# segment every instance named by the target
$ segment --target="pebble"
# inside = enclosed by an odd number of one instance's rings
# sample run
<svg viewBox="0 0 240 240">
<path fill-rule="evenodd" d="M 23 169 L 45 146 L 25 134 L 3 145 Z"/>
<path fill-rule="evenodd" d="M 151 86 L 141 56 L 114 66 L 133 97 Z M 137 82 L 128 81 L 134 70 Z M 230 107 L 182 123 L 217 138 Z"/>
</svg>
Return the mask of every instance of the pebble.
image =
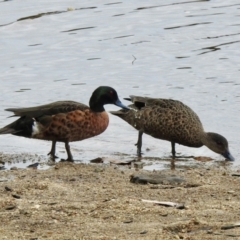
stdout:
<svg viewBox="0 0 240 240">
<path fill-rule="evenodd" d="M 5 182 L 9 180 L 10 179 L 4 178 L 0 178 L 0 182 Z"/>
<path fill-rule="evenodd" d="M 26 167 L 28 168 L 37 169 L 37 168 L 39 164 L 40 163 L 36 163 L 32 164 Z"/>
<path fill-rule="evenodd" d="M 5 207 L 5 210 L 11 210 L 17 207 L 13 205 L 8 205 L 10 206 Z"/>
<path fill-rule="evenodd" d="M 185 209 L 185 205 L 181 203 L 177 205 L 176 208 L 177 209 Z"/>
<path fill-rule="evenodd" d="M 231 229 L 235 227 L 234 225 L 226 225 L 221 227 L 222 230 L 226 230 Z"/>
<path fill-rule="evenodd" d="M 235 173 L 231 174 L 231 176 L 233 176 L 240 177 L 240 173 Z"/>
<path fill-rule="evenodd" d="M 22 209 L 18 212 L 20 212 L 20 214 L 27 215 L 30 213 L 26 210 L 24 209 Z"/>
<path fill-rule="evenodd" d="M 128 220 L 124 220 L 123 223 L 132 223 L 134 221 L 131 219 L 126 219 Z"/>
<path fill-rule="evenodd" d="M 143 168 L 144 164 L 143 162 L 137 161 L 139 162 L 134 162 L 133 164 L 135 168 Z"/>
<path fill-rule="evenodd" d="M 40 205 L 38 204 L 35 205 L 31 208 L 39 209 L 40 207 Z"/>
<path fill-rule="evenodd" d="M 182 177 L 174 175 L 170 175 L 156 174 L 146 174 L 142 173 L 140 174 L 133 174 L 130 179 L 130 182 L 134 183 L 145 184 L 149 183 L 154 184 L 162 184 L 166 183 L 166 182 L 171 184 L 180 183 L 185 181 Z"/>
<path fill-rule="evenodd" d="M 12 191 L 12 189 L 10 187 L 6 186 L 5 185 L 5 190 L 8 191 Z"/>
<path fill-rule="evenodd" d="M 17 199 L 18 199 L 22 198 L 20 196 L 16 194 L 12 194 L 12 198 L 13 197 Z"/>
<path fill-rule="evenodd" d="M 146 234 L 147 232 L 147 230 L 144 230 L 139 233 L 141 234 Z"/>
<path fill-rule="evenodd" d="M 99 157 L 91 160 L 89 161 L 92 163 L 103 163 L 103 159 Z"/>
<path fill-rule="evenodd" d="M 221 229 L 224 230 L 231 229 L 236 227 L 240 227 L 240 222 L 238 222 L 236 223 L 222 226 Z"/>
<path fill-rule="evenodd" d="M 6 169 L 3 164 L 0 164 L 0 170 L 5 170 Z"/>
<path fill-rule="evenodd" d="M 168 216 L 168 213 L 160 213 L 160 216 L 164 217 Z"/>
<path fill-rule="evenodd" d="M 72 7 L 69 7 L 68 6 L 67 11 L 71 11 L 76 10 Z"/>
<path fill-rule="evenodd" d="M 100 172 L 103 172 L 105 170 L 102 168 L 97 168 L 93 170 L 95 171 L 93 172 L 98 172 L 96 173 Z"/>
<path fill-rule="evenodd" d="M 14 166 L 15 167 L 12 167 L 9 169 L 13 171 L 18 170 L 18 168 Z"/>
</svg>

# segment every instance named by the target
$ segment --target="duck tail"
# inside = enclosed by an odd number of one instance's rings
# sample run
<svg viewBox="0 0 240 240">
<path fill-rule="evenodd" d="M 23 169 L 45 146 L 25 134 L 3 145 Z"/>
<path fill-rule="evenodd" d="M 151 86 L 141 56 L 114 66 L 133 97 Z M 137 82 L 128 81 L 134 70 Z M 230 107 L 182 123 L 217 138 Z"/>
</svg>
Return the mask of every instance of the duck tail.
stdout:
<svg viewBox="0 0 240 240">
<path fill-rule="evenodd" d="M 12 134 L 16 133 L 16 130 L 15 130 L 11 128 L 8 128 L 7 126 L 5 127 L 0 129 L 0 134 Z"/>
<path fill-rule="evenodd" d="M 32 135 L 34 119 L 33 119 L 30 117 L 23 116 L 25 117 L 21 117 L 15 121 L 4 127 L 0 129 L 0 134 L 11 134 L 19 136 L 27 137 L 31 137 Z"/>
</svg>

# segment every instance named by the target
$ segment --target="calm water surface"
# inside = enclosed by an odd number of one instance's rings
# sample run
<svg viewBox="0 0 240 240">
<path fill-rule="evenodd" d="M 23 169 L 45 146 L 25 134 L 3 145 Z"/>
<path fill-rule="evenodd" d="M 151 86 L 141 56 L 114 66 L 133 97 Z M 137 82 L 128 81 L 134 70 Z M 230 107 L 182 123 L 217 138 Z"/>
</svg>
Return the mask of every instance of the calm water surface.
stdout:
<svg viewBox="0 0 240 240">
<path fill-rule="evenodd" d="M 0 1 L 0 70 L 1 74 L 0 117 L 0 126 L 4 126 L 14 120 L 8 118 L 9 112 L 4 111 L 5 108 L 33 106 L 59 100 L 73 100 L 88 104 L 89 98 L 93 90 L 100 85 L 110 85 L 117 90 L 121 99 L 131 94 L 163 98 L 171 98 L 181 100 L 197 112 L 206 130 L 219 133 L 228 139 L 231 151 L 236 160 L 231 166 L 238 169 L 240 157 L 240 120 L 240 4 L 238 0 L 220 1 L 182 1 L 178 0 L 160 1 L 153 0 L 147 1 L 97 1 L 49 1 L 39 0 L 33 4 L 30 0 L 23 1 L 13 0 L 11 1 Z M 131 126 L 114 116 L 110 116 L 110 126 L 102 135 L 80 142 L 70 143 L 74 159 L 85 162 L 97 157 L 120 159 L 130 159 L 135 157 L 137 133 Z M 5 154 L 15 154 L 16 165 L 27 159 L 27 164 L 36 160 L 42 162 L 47 161 L 46 155 L 50 149 L 50 142 L 20 138 L 4 134 L 0 139 L 0 152 Z M 160 158 L 167 158 L 170 154 L 170 143 L 144 135 L 143 140 L 144 160 L 147 164 L 146 169 L 159 169 L 169 167 L 169 161 L 159 161 Z M 205 147 L 197 149 L 177 145 L 177 152 L 184 155 L 207 156 L 216 159 L 215 164 L 220 162 L 224 159 Z M 190 159 L 178 162 L 177 167 L 196 166 L 202 163 Z M 62 158 L 66 156 L 63 143 L 57 145 L 57 155 Z M 116 106 L 106 106 L 106 110 L 117 110 Z"/>
</svg>

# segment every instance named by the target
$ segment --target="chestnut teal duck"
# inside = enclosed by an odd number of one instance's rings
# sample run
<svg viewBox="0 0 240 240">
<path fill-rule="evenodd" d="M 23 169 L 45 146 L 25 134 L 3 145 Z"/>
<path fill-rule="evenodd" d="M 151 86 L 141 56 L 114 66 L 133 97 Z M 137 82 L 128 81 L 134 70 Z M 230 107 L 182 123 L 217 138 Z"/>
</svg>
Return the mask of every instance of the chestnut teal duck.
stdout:
<svg viewBox="0 0 240 240">
<path fill-rule="evenodd" d="M 93 92 L 89 102 L 89 107 L 84 104 L 72 101 L 59 101 L 44 105 L 26 108 L 14 108 L 4 109 L 7 111 L 13 112 L 15 116 L 19 117 L 17 120 L 6 126 L 0 129 L 0 134 L 11 134 L 24 137 L 52 141 L 52 146 L 49 154 L 54 159 L 56 158 L 55 154 L 56 142 L 64 142 L 67 154 L 67 161 L 74 161 L 70 149 L 69 142 L 78 141 L 93 137 L 100 134 L 105 131 L 108 126 L 109 118 L 104 108 L 104 104 L 112 104 L 128 109 L 120 101 L 117 93 L 113 88 L 106 86 L 99 87 Z"/>
<path fill-rule="evenodd" d="M 129 109 L 122 109 L 118 111 L 111 111 L 112 114 L 118 116 L 139 131 L 137 145 L 136 143 L 138 156 L 141 156 L 142 138 L 143 132 L 155 138 L 166 140 L 171 142 L 172 152 L 173 159 L 176 157 L 175 144 L 177 143 L 185 146 L 198 148 L 204 145 L 213 151 L 224 156 L 227 160 L 233 161 L 234 159 L 229 150 L 227 139 L 219 134 L 211 132 L 205 132 L 198 116 L 191 108 L 181 102 L 176 100 L 151 98 L 138 96 L 130 96 L 130 98 L 124 98 L 130 101 L 134 104 L 129 105 Z"/>
</svg>

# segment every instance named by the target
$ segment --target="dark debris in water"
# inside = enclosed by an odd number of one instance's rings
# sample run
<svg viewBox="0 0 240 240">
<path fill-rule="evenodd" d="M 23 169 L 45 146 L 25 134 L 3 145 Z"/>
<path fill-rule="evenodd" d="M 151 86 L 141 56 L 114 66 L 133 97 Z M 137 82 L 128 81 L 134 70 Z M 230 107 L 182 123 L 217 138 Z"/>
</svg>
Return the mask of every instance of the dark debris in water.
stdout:
<svg viewBox="0 0 240 240">
<path fill-rule="evenodd" d="M 176 68 L 179 69 L 191 69 L 191 67 L 178 67 L 180 68 Z"/>
<path fill-rule="evenodd" d="M 219 6 L 211 7 L 214 8 L 224 8 L 229 7 L 236 6 L 240 5 L 240 4 L 230 4 L 232 5 L 227 5 Z"/>
<path fill-rule="evenodd" d="M 113 15 L 112 17 L 124 16 L 126 14 L 115 14 L 117 15 Z"/>
<path fill-rule="evenodd" d="M 30 19 L 34 19 L 39 18 L 43 16 L 50 15 L 58 14 L 63 13 L 68 11 L 54 11 L 52 12 L 40 13 L 38 14 L 25 17 L 17 19 L 17 21 L 21 21 Z"/>
<path fill-rule="evenodd" d="M 25 88 L 27 89 L 21 89 L 14 92 L 24 92 L 29 90 L 33 90 L 31 89 Z"/>
<path fill-rule="evenodd" d="M 114 37 L 113 39 L 123 38 L 135 36 L 133 35 L 124 35 L 126 36 L 122 36 Z"/>
<path fill-rule="evenodd" d="M 140 41 L 131 43 L 132 44 L 138 44 L 143 43 L 150 42 L 152 41 Z"/>
<path fill-rule="evenodd" d="M 180 56 L 175 58 L 178 58 L 176 59 L 188 58 L 191 56 Z"/>
<path fill-rule="evenodd" d="M 221 46 L 228 45 L 240 42 L 240 40 L 238 40 L 236 41 L 228 42 L 213 46 L 207 47 L 201 49 L 195 50 L 194 51 L 204 50 L 208 50 L 209 51 L 205 51 L 203 52 L 198 54 L 198 55 L 202 55 L 207 53 L 212 52 L 219 50 L 220 50 L 222 49 L 218 47 Z"/>
<path fill-rule="evenodd" d="M 54 82 L 62 81 L 66 81 L 68 79 L 57 79 L 59 80 L 54 80 Z"/>
<path fill-rule="evenodd" d="M 38 46 L 43 44 L 38 43 L 40 44 L 32 44 L 27 46 Z"/>
<path fill-rule="evenodd" d="M 121 4 L 123 2 L 112 2 L 114 3 L 109 3 L 103 5 L 110 5 Z"/>
<path fill-rule="evenodd" d="M 76 31 L 89 29 L 96 28 L 95 26 L 91 27 L 85 27 L 72 29 L 63 31 L 60 32 L 71 32 Z"/>
<path fill-rule="evenodd" d="M 226 34 L 217 36 L 202 38 L 205 39 L 213 39 L 225 37 L 229 37 L 233 36 L 240 35 L 240 33 L 235 33 L 233 34 Z"/>
<path fill-rule="evenodd" d="M 201 2 L 207 2 L 211 0 L 197 0 L 195 1 L 189 1 L 179 2 L 168 4 L 158 5 L 154 6 L 140 7 L 135 10 L 144 10 L 154 8 L 156 8 L 170 6 L 174 5 L 187 4 Z"/>
<path fill-rule="evenodd" d="M 70 84 L 73 85 L 86 85 L 86 83 L 72 83 L 74 84 Z"/>
<path fill-rule="evenodd" d="M 55 11 L 43 13 L 41 13 L 34 15 L 29 16 L 20 18 L 15 21 L 22 21 L 32 19 L 32 20 L 38 18 L 45 16 L 53 15 L 58 14 L 69 12 L 69 9 L 61 11 Z M 90 9 L 94 9 L 98 7 L 85 7 L 83 8 L 77 8 L 71 9 L 71 11 L 86 10 Z M 10 23 L 5 24 L 1 25 L 0 26 L 0 27 L 9 25 L 14 23 L 16 22 L 12 22 Z M 9 0 L 6 0 L 2 2 L 8 1 Z"/>
<path fill-rule="evenodd" d="M 171 27 L 163 28 L 166 30 L 176 29 L 177 28 L 190 27 L 194 26 L 199 25 L 211 24 L 213 22 L 203 22 L 201 23 L 195 23 L 184 25 Z"/>
<path fill-rule="evenodd" d="M 234 83 L 234 81 L 220 81 L 222 82 L 218 82 L 221 83 Z"/>
<path fill-rule="evenodd" d="M 98 60 L 102 58 L 88 58 L 90 59 L 86 59 L 89 60 Z"/>
<path fill-rule="evenodd" d="M 188 15 L 184 17 L 202 17 L 207 16 L 218 15 L 222 15 L 226 13 L 212 13 L 210 14 L 202 14 L 192 15 Z"/>
</svg>

